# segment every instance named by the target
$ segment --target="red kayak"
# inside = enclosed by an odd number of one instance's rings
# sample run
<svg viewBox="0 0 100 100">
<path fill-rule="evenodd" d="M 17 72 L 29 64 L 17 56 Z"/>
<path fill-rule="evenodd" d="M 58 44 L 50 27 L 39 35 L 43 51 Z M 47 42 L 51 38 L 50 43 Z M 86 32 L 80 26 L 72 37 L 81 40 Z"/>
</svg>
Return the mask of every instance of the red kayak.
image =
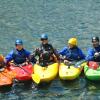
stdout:
<svg viewBox="0 0 100 100">
<path fill-rule="evenodd" d="M 9 67 L 11 71 L 15 72 L 16 74 L 15 79 L 17 79 L 19 81 L 26 81 L 31 79 L 32 78 L 31 75 L 33 72 L 33 65 L 31 64 L 27 64 L 29 65 L 19 66 L 12 66 L 12 65 Z"/>
<path fill-rule="evenodd" d="M 7 86 L 8 86 L 12 85 L 14 77 L 15 77 L 15 73 L 6 68 L 2 71 L 0 71 L 0 87 Z"/>
</svg>

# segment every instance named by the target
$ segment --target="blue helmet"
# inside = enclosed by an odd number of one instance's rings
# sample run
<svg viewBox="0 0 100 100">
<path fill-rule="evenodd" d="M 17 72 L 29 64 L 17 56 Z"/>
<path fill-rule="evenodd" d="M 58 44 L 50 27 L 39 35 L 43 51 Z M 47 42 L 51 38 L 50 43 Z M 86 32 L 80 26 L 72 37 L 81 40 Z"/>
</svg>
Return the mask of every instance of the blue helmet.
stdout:
<svg viewBox="0 0 100 100">
<path fill-rule="evenodd" d="M 19 39 L 15 41 L 15 45 L 23 45 L 23 41 Z"/>
<path fill-rule="evenodd" d="M 42 34 L 41 37 L 41 39 L 48 39 L 48 35 L 46 34 Z"/>
</svg>

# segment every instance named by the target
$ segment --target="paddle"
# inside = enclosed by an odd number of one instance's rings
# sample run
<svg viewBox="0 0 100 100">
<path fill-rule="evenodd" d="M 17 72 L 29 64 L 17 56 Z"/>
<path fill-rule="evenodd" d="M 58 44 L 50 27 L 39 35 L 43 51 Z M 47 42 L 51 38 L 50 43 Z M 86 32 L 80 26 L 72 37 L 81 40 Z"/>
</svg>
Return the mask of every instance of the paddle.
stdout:
<svg viewBox="0 0 100 100">
<path fill-rule="evenodd" d="M 81 60 L 77 62 L 76 60 L 72 59 L 70 59 L 70 61 L 67 61 L 66 58 L 66 56 L 64 56 L 60 55 L 60 59 L 63 61 L 66 60 L 66 61 L 64 64 L 68 66 L 69 69 L 71 65 L 74 65 L 74 67 L 78 68 L 85 65 L 86 63 L 85 64 L 86 60 Z M 71 60 L 73 62 L 70 62 Z"/>
<path fill-rule="evenodd" d="M 86 64 L 86 60 L 82 60 L 77 62 L 76 61 L 67 63 L 66 65 L 67 65 L 69 69 L 70 67 L 70 66 L 74 65 L 74 67 L 79 68 L 82 66 L 84 66 Z"/>
<path fill-rule="evenodd" d="M 30 75 L 31 75 L 31 73 L 22 67 L 25 65 L 19 64 L 15 64 L 15 66 L 17 66 L 22 69 L 27 73 Z"/>
<path fill-rule="evenodd" d="M 82 60 L 80 61 L 74 64 L 76 65 L 73 65 L 77 68 L 81 68 L 80 67 L 85 65 L 86 64 L 86 60 Z"/>
</svg>

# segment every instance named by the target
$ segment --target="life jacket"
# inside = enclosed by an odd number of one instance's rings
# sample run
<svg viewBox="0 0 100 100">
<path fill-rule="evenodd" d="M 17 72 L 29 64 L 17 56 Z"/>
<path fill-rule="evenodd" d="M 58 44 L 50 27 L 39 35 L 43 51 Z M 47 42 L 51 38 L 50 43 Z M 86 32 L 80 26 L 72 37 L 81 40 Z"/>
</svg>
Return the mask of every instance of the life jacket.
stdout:
<svg viewBox="0 0 100 100">
<path fill-rule="evenodd" d="M 47 44 L 43 45 L 41 45 L 40 48 L 40 56 L 39 61 L 42 62 L 54 62 L 55 58 L 54 57 L 54 50 L 52 46 L 53 45 Z"/>
<path fill-rule="evenodd" d="M 26 58 L 25 50 L 23 48 L 21 51 L 17 51 L 15 48 L 12 56 L 14 61 L 14 63 L 19 64 L 21 64 L 25 62 L 27 57 Z"/>
<path fill-rule="evenodd" d="M 73 49 L 68 48 L 68 52 L 66 56 L 67 58 L 67 60 L 71 61 L 76 60 L 77 61 L 81 60 L 79 53 L 79 51 L 78 47 L 76 47 L 72 48 Z"/>
</svg>

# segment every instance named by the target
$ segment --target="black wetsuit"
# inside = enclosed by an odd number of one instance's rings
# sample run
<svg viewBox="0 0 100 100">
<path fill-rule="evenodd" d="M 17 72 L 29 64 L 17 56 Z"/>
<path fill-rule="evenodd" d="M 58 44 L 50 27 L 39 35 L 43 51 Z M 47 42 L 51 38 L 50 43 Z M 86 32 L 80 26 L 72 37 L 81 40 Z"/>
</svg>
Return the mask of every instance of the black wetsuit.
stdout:
<svg viewBox="0 0 100 100">
<path fill-rule="evenodd" d="M 36 49 L 35 54 L 35 56 L 39 56 L 39 62 L 41 66 L 46 66 L 50 63 L 56 62 L 54 60 L 54 58 L 53 53 L 58 59 L 58 55 L 56 51 L 52 46 L 51 44 L 44 44 L 46 45 L 41 44 L 40 47 L 41 48 Z"/>
</svg>

